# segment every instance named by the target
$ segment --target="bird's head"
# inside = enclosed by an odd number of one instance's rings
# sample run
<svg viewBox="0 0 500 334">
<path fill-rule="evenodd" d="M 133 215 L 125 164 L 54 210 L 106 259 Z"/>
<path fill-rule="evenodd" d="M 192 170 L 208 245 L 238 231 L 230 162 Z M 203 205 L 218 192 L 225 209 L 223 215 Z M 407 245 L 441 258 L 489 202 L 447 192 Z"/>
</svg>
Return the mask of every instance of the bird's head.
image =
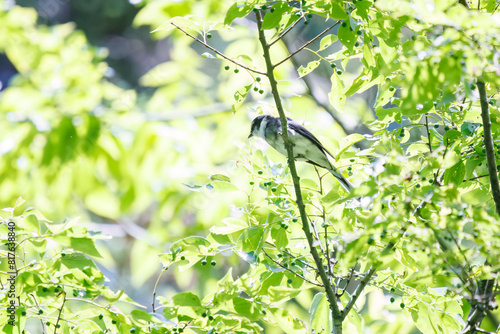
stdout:
<svg viewBox="0 0 500 334">
<path fill-rule="evenodd" d="M 253 120 L 251 124 L 251 130 L 249 135 L 248 138 L 250 138 L 254 136 L 262 137 L 262 127 L 264 127 L 267 122 L 268 117 L 269 118 L 273 116 L 266 115 L 263 115 L 259 116 L 254 119 Z"/>
</svg>

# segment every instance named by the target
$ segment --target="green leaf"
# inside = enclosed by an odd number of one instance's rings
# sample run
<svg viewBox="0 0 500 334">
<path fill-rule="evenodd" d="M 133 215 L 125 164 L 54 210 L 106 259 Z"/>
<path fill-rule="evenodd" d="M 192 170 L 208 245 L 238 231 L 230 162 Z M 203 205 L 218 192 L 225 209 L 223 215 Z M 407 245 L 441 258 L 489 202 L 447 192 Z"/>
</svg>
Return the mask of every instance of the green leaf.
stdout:
<svg viewBox="0 0 500 334">
<path fill-rule="evenodd" d="M 341 159 L 340 158 L 344 152 L 348 150 L 351 146 L 358 142 L 365 139 L 364 135 L 358 134 L 351 134 L 350 136 L 344 137 L 340 143 L 341 144 L 341 148 L 340 149 L 335 156 L 335 160 Z"/>
<path fill-rule="evenodd" d="M 338 38 L 341 43 L 349 50 L 352 51 L 354 46 L 357 41 L 358 38 L 356 33 L 350 29 L 350 24 L 348 20 L 347 20 L 343 22 L 348 24 L 345 27 L 341 24 L 338 30 Z"/>
<path fill-rule="evenodd" d="M 330 46 L 339 39 L 338 38 L 336 35 L 334 35 L 333 33 L 322 38 L 320 42 L 320 46 L 318 50 L 318 52 L 324 50 Z"/>
<path fill-rule="evenodd" d="M 209 177 L 212 181 L 216 181 L 231 182 L 230 178 L 228 176 L 221 174 L 213 174 Z"/>
<path fill-rule="evenodd" d="M 335 1 L 330 1 L 329 14 L 330 18 L 334 19 L 335 20 L 341 20 L 348 19 L 349 17 L 347 13 L 345 12 L 343 7 L 339 2 Z"/>
<path fill-rule="evenodd" d="M 318 67 L 320 65 L 320 61 L 310 61 L 305 68 L 301 66 L 299 67 L 298 71 L 299 77 L 302 77 L 308 74 Z"/>
<path fill-rule="evenodd" d="M 262 23 L 262 29 L 267 30 L 277 28 L 280 23 L 283 17 L 283 13 L 288 13 L 291 9 L 291 8 L 287 3 L 281 2 L 279 2 L 272 6 L 274 12 L 266 12 Z"/>
<path fill-rule="evenodd" d="M 237 109 L 242 105 L 252 86 L 251 84 L 246 86 L 245 86 L 236 91 L 234 95 L 234 98 L 236 102 L 232 105 L 232 109 L 233 113 L 236 113 Z"/>
<path fill-rule="evenodd" d="M 202 305 L 200 300 L 198 296 L 191 292 L 184 292 L 176 295 L 172 298 L 173 302 L 175 306 L 184 306 L 197 307 L 201 307 Z"/>
<path fill-rule="evenodd" d="M 93 239 L 89 238 L 82 238 L 68 237 L 61 235 L 53 237 L 53 241 L 54 240 L 61 244 L 65 246 L 81 252 L 85 254 L 100 258 L 102 257 L 96 248 Z"/>
<path fill-rule="evenodd" d="M 238 1 L 234 3 L 233 3 L 229 9 L 228 10 L 225 17 L 224 22 L 225 25 L 231 25 L 232 22 L 237 18 L 241 18 L 246 16 L 247 14 L 251 12 L 254 6 L 254 1 L 250 2 L 242 1 Z"/>
<path fill-rule="evenodd" d="M 291 334 L 306 334 L 307 332 L 306 328 L 304 323 L 303 323 L 298 319 L 293 316 L 289 311 L 283 309 L 277 308 L 270 308 L 269 310 L 271 314 L 273 319 L 278 325 L 284 333 Z"/>
<path fill-rule="evenodd" d="M 255 262 L 262 248 L 262 246 L 266 238 L 267 238 L 268 230 L 261 226 L 254 226 L 244 230 L 238 239 L 236 243 L 236 247 L 238 254 L 242 257 L 247 261 L 251 263 Z"/>
<path fill-rule="evenodd" d="M 445 172 L 443 176 L 443 180 L 444 184 L 449 184 L 450 182 L 453 183 L 458 186 L 463 182 L 465 174 L 466 174 L 466 167 L 461 160 L 460 162 L 450 168 L 448 168 Z"/>
<path fill-rule="evenodd" d="M 281 249 L 286 247 L 287 246 L 289 242 L 287 230 L 279 225 L 280 224 L 276 224 L 271 230 L 271 238 L 272 238 L 277 249 Z"/>
<path fill-rule="evenodd" d="M 328 95 L 330 104 L 339 112 L 340 112 L 344 111 L 342 110 L 345 104 L 346 98 L 345 94 L 343 93 L 344 87 L 342 82 L 339 76 L 335 71 L 331 77 L 332 86 L 331 90 Z"/>
<path fill-rule="evenodd" d="M 311 327 L 316 333 L 331 333 L 330 324 L 330 311 L 326 297 L 326 294 L 323 292 L 318 292 L 314 297 L 309 310 Z"/>
<path fill-rule="evenodd" d="M 216 234 L 220 234 L 224 235 L 233 233 L 239 231 L 243 229 L 248 228 L 248 224 L 246 222 L 236 218 L 232 218 L 230 217 L 222 220 L 222 222 L 226 225 L 224 226 L 214 226 L 210 228 L 210 232 Z"/>
</svg>

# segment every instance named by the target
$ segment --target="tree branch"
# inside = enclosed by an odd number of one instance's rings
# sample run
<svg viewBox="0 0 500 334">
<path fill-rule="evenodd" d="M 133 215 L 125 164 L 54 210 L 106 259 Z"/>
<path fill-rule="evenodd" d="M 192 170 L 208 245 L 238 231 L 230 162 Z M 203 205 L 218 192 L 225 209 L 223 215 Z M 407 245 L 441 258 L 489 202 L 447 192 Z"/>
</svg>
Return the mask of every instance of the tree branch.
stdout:
<svg viewBox="0 0 500 334">
<path fill-rule="evenodd" d="M 256 73 L 262 75 L 266 75 L 266 73 L 253 69 L 242 64 L 236 61 L 225 55 L 221 52 L 212 47 L 203 41 L 185 31 L 177 25 L 173 23 L 170 23 L 185 34 L 204 46 L 222 57 L 238 66 L 254 73 Z"/>
<path fill-rule="evenodd" d="M 310 44 L 315 41 L 322 36 L 327 32 L 333 28 L 341 22 L 340 20 L 331 26 L 327 28 L 322 32 L 312 39 L 310 40 L 302 46 L 297 50 L 285 58 L 274 65 L 273 64 L 273 68 L 278 66 L 294 56 L 296 54 L 303 50 L 306 47 Z"/>
<path fill-rule="evenodd" d="M 488 100 L 484 80 L 478 77 L 477 84 L 480 98 L 481 112 L 484 134 L 484 141 L 486 153 L 487 164 L 492 192 L 497 214 L 500 214 L 500 186 L 496 164 L 495 153 L 492 134 L 491 128 L 491 124 Z"/>
<path fill-rule="evenodd" d="M 376 266 L 371 266 L 369 270 L 359 284 L 351 297 L 351 298 L 343 310 L 342 309 L 341 315 L 342 319 L 346 319 L 345 318 L 348 314 L 361 294 L 361 293 L 364 289 L 375 272 L 376 270 Z"/>
<path fill-rule="evenodd" d="M 314 239 L 311 231 L 302 196 L 299 177 L 298 177 L 293 154 L 293 146 L 288 137 L 287 125 L 287 121 L 281 101 L 276 80 L 274 76 L 273 69 L 278 65 L 273 65 L 271 59 L 269 49 L 262 26 L 262 19 L 260 11 L 256 11 L 256 18 L 259 36 L 259 40 L 263 49 L 264 57 L 266 64 L 267 72 L 267 76 L 269 80 L 273 97 L 280 117 L 282 129 L 282 135 L 287 152 L 288 162 L 296 196 L 296 201 L 301 217 L 302 226 L 308 242 L 311 254 L 314 260 L 320 277 L 324 287 L 334 321 L 333 328 L 333 333 L 338 334 L 342 333 L 342 321 L 341 314 L 333 288 L 332 284 L 325 271 L 322 261 L 314 244 Z"/>
<path fill-rule="evenodd" d="M 304 14 L 298 19 L 284 31 L 274 40 L 268 44 L 269 48 L 271 46 L 280 40 L 290 31 L 304 18 L 305 14 Z"/>
<path fill-rule="evenodd" d="M 308 279 L 304 276 L 284 266 L 280 263 L 274 259 L 262 248 L 262 250 L 268 258 L 281 268 L 286 270 L 292 273 L 298 277 L 311 284 L 316 286 L 323 287 L 324 287 L 322 284 L 312 281 Z"/>
</svg>

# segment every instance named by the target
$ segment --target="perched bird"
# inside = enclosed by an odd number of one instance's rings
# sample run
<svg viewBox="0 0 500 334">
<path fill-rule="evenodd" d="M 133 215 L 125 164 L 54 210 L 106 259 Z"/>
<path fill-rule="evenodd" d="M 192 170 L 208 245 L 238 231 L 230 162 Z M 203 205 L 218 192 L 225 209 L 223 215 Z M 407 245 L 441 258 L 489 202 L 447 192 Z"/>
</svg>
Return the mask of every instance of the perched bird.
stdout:
<svg viewBox="0 0 500 334">
<path fill-rule="evenodd" d="M 287 118 L 288 133 L 288 137 L 293 145 L 293 152 L 295 160 L 301 161 L 305 161 L 311 164 L 327 169 L 340 183 L 349 193 L 355 187 L 345 178 L 329 160 L 326 154 L 333 158 L 332 154 L 326 149 L 314 135 L 303 126 L 294 120 Z M 282 154 L 288 156 L 282 135 L 282 128 L 280 118 L 267 115 L 257 116 L 252 122 L 249 138 L 254 136 L 263 138 L 268 144 Z"/>
</svg>

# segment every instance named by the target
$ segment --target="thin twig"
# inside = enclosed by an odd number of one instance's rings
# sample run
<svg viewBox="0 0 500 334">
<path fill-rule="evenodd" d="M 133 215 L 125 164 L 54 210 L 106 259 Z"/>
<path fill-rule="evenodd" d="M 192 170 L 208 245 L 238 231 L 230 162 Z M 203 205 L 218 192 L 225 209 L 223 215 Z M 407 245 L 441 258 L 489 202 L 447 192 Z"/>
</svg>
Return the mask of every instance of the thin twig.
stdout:
<svg viewBox="0 0 500 334">
<path fill-rule="evenodd" d="M 312 43 L 322 36 L 327 32 L 333 28 L 341 22 L 340 20 L 331 26 L 327 28 L 322 32 L 312 39 L 310 40 L 302 46 L 297 50 L 282 60 L 277 63 L 273 65 L 273 68 L 277 67 L 301 51 L 305 48 L 310 44 Z"/>
<path fill-rule="evenodd" d="M 276 43 L 276 42 L 280 40 L 290 31 L 304 18 L 305 14 L 305 13 L 299 18 L 291 25 L 276 38 L 276 39 L 269 43 L 268 44 L 269 47 Z"/>
<path fill-rule="evenodd" d="M 156 281 L 153 293 L 152 308 L 153 313 L 155 313 L 155 304 L 156 292 L 159 281 L 161 278 L 163 274 L 168 268 L 168 266 L 165 266 L 162 270 L 159 276 L 158 277 L 157 281 Z"/>
<path fill-rule="evenodd" d="M 312 266 L 306 261 L 302 260 L 291 253 L 283 249 L 279 251 L 281 251 L 286 254 L 294 258 L 294 260 L 301 262 L 303 264 L 309 268 L 315 271 L 317 271 L 317 269 L 313 266 Z M 276 248 L 278 248 L 273 243 L 266 241 L 266 243 Z"/>
<path fill-rule="evenodd" d="M 348 314 L 361 294 L 361 293 L 366 286 L 376 270 L 376 266 L 371 266 L 369 270 L 359 284 L 351 297 L 351 298 L 341 313 L 342 315 L 342 319 L 344 319 Z"/>
<path fill-rule="evenodd" d="M 54 330 L 54 334 L 56 334 L 56 333 L 58 326 L 59 323 L 61 319 L 61 315 L 66 301 L 66 293 L 64 289 L 63 290 L 61 294 L 63 295 L 63 301 L 61 307 L 60 307 L 57 319 Z"/>
<path fill-rule="evenodd" d="M 263 249 L 262 250 L 266 256 L 277 265 L 283 269 L 284 269 L 292 273 L 298 277 L 316 286 L 323 287 L 324 287 L 323 284 L 318 283 L 310 280 L 308 279 L 304 276 L 294 271 L 287 267 L 286 267 L 274 259 Z"/>
<path fill-rule="evenodd" d="M 36 299 L 35 295 L 32 293 L 29 294 L 32 296 L 32 297 L 38 309 L 39 308 L 41 311 L 41 308 Z M 41 323 L 42 327 L 43 334 L 47 333 L 46 332 L 45 329 L 45 325 L 41 317 L 39 319 Z"/>
<path fill-rule="evenodd" d="M 254 73 L 256 73 L 262 75 L 266 75 L 266 73 L 253 69 L 242 64 L 238 62 L 223 54 L 223 53 L 212 47 L 203 41 L 185 31 L 177 25 L 173 23 L 170 23 L 185 34 L 204 46 L 222 57 L 238 66 Z"/>
</svg>

